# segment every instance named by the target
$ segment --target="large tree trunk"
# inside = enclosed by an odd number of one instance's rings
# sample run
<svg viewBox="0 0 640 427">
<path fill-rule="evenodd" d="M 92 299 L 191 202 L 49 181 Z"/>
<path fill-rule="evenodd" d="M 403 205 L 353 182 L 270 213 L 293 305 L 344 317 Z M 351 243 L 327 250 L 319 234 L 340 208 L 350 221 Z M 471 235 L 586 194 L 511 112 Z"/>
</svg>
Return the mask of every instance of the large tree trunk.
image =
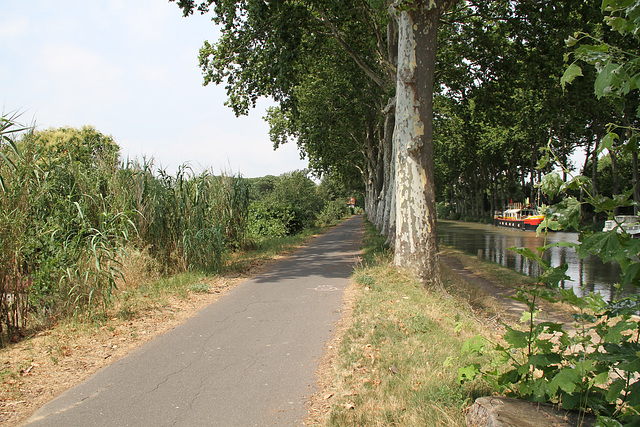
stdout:
<svg viewBox="0 0 640 427">
<path fill-rule="evenodd" d="M 611 162 L 612 174 L 613 183 L 612 188 L 612 196 L 616 197 L 615 196 L 620 194 L 620 187 L 618 173 L 617 161 L 617 157 L 615 152 L 612 148 L 612 150 L 608 150 Z M 619 215 L 619 206 L 614 209 L 614 215 Z"/>
<path fill-rule="evenodd" d="M 392 249 L 395 242 L 395 150 L 394 144 L 395 110 L 396 99 L 394 97 L 389 99 L 387 106 L 383 109 L 385 121 L 384 122 L 384 135 L 383 144 L 385 171 L 385 191 L 384 198 L 385 206 L 384 211 L 383 226 L 380 233 L 388 238 L 386 242 Z M 397 69 L 398 41 L 397 23 L 392 18 L 387 25 L 387 60 L 390 65 L 388 78 L 395 84 L 396 76 L 393 70 Z M 387 6 L 391 6 L 393 0 L 387 0 Z"/>
<path fill-rule="evenodd" d="M 393 148 L 393 131 L 395 124 L 395 98 L 391 98 L 388 105 L 384 110 L 385 118 L 384 126 L 383 145 L 384 179 L 385 184 L 384 193 L 384 210 L 382 223 L 381 234 L 390 238 L 390 232 L 392 228 L 392 223 L 395 219 L 395 213 L 393 203 L 394 199 L 393 195 L 395 188 L 395 169 L 394 164 L 395 156 Z"/>
<path fill-rule="evenodd" d="M 402 2 L 402 7 L 395 10 L 399 30 L 398 45 L 398 60 L 396 90 L 396 118 L 394 136 L 396 155 L 396 215 L 395 264 L 411 269 L 427 287 L 442 288 L 438 257 L 433 160 L 434 147 L 433 140 L 433 88 L 437 41 L 438 20 L 442 12 L 451 2 L 439 0 L 422 1 L 417 0 L 409 4 Z"/>
</svg>

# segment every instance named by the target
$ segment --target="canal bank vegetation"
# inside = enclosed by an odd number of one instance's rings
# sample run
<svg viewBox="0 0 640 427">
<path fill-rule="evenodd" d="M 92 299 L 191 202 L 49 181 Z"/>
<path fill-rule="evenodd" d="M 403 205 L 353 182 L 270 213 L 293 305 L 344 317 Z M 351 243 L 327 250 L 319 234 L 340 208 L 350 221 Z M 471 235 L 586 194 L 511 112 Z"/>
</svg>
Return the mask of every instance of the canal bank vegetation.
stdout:
<svg viewBox="0 0 640 427">
<path fill-rule="evenodd" d="M 522 318 L 524 328 L 507 328 L 503 343 L 496 345 L 479 336 L 467 342 L 466 354 L 479 358 L 460 371 L 461 379 L 474 381 L 480 378 L 490 383 L 495 391 L 533 401 L 552 403 L 565 409 L 578 411 L 583 416 L 596 417 L 598 426 L 640 425 L 640 299 L 637 292 L 627 295 L 614 295 L 610 301 L 595 293 L 578 298 L 572 289 L 562 289 L 558 284 L 567 278 L 567 264 L 552 265 L 542 257 L 553 246 L 572 246 L 581 258 L 596 254 L 602 261 L 618 263 L 622 271 L 617 286 L 640 286 L 640 240 L 633 229 L 616 216 L 628 209 L 638 212 L 638 188 L 637 158 L 640 112 L 638 102 L 640 66 L 638 49 L 640 18 L 638 1 L 620 2 L 604 0 L 601 4 L 605 23 L 618 33 L 613 39 L 602 38 L 600 33 L 577 32 L 566 40 L 572 51 L 566 58 L 568 65 L 560 81 L 564 89 L 588 73 L 594 73 L 596 78 L 592 90 L 599 100 L 598 107 L 608 108 L 616 113 L 595 141 L 593 175 L 574 175 L 563 160 L 563 152 L 550 141 L 537 162 L 537 170 L 543 171 L 550 166 L 561 166 L 560 172 L 545 173 L 537 187 L 548 200 L 557 201 L 544 209 L 545 219 L 537 231 L 574 229 L 579 231 L 579 243 L 556 243 L 537 248 L 512 248 L 516 253 L 537 264 L 541 270 L 533 285 L 519 287 L 516 299 L 527 306 Z M 537 321 L 541 302 L 570 304 L 578 309 L 571 322 Z M 597 158 L 607 150 L 615 189 L 611 197 L 605 197 L 598 190 Z M 619 160 L 625 152 L 631 155 L 635 187 L 622 192 L 619 180 L 615 176 Z M 590 211 L 613 222 L 610 230 L 584 227 L 584 213 Z"/>
<path fill-rule="evenodd" d="M 347 190 L 329 176 L 318 186 L 302 171 L 254 179 L 205 170 L 197 173 L 188 165 L 181 165 L 174 174 L 154 167 L 153 160 L 121 161 L 117 142 L 91 127 L 53 129 L 38 131 L 18 124 L 16 114 L 2 115 L 0 133 L 0 348 L 62 321 L 86 317 L 109 317 L 117 305 L 130 316 L 137 305 L 135 295 L 156 295 L 149 289 L 183 287 L 174 284 L 235 270 L 240 271 L 265 254 L 287 250 L 293 236 L 303 236 L 335 223 L 350 213 L 347 204 Z"/>
<path fill-rule="evenodd" d="M 442 39 L 438 55 L 443 68 L 440 79 L 442 91 L 435 95 L 434 122 L 436 199 L 440 204 L 438 210 L 441 219 L 487 221 L 511 203 L 551 204 L 560 200 L 538 191 L 544 176 L 559 166 L 564 170 L 590 177 L 589 193 L 605 197 L 618 197 L 635 188 L 632 199 L 640 203 L 640 190 L 635 136 L 638 122 L 637 69 L 633 68 L 638 56 L 637 19 L 626 15 L 625 7 L 637 7 L 637 2 L 619 3 L 606 0 L 601 2 L 567 1 L 562 4 L 515 2 L 492 2 L 483 8 L 475 9 L 476 18 L 464 17 L 460 25 L 441 27 Z M 587 205 L 582 205 L 582 223 L 601 229 L 607 215 Z M 548 144 L 557 154 L 556 163 L 538 167 Z M 621 207 L 619 212 L 633 214 L 638 209 Z M 569 194 L 581 199 L 580 190 L 570 190 Z M 603 50 L 603 56 L 588 46 L 597 46 Z M 612 25 L 623 20 L 628 29 Z M 470 2 L 460 2 L 460 12 L 467 7 Z M 605 138 L 612 129 L 616 137 Z M 620 127 L 611 128 L 610 123 L 617 123 Z M 533 39 L 537 40 L 534 45 L 526 42 Z M 471 64 L 466 67 L 452 64 Z"/>
</svg>

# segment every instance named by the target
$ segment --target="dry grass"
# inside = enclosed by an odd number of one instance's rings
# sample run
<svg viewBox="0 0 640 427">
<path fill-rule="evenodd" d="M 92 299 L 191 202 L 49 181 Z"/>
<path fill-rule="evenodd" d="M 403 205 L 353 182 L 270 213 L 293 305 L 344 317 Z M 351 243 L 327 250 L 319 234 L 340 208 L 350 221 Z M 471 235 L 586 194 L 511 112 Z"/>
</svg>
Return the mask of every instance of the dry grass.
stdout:
<svg viewBox="0 0 640 427">
<path fill-rule="evenodd" d="M 464 424 L 464 409 L 479 390 L 461 388 L 457 381 L 457 369 L 463 362 L 460 358 L 461 343 L 479 333 L 491 334 L 468 309 L 468 305 L 451 295 L 427 291 L 408 275 L 398 271 L 388 263 L 366 268 L 356 274 L 357 301 L 354 305 L 352 322 L 339 347 L 339 358 L 333 366 L 333 382 L 330 390 L 331 410 L 325 421 L 328 426 L 358 425 L 377 426 L 398 425 L 455 426 Z"/>
<path fill-rule="evenodd" d="M 481 383 L 464 388 L 457 383 L 457 369 L 466 363 L 461 356 L 462 343 L 476 334 L 491 336 L 495 331 L 483 312 L 473 310 L 466 297 L 478 291 L 470 290 L 454 294 L 427 291 L 407 273 L 397 270 L 390 262 L 390 255 L 384 248 L 375 230 L 369 229 L 365 238 L 364 263 L 354 274 L 353 282 L 346 294 L 344 309 L 348 314 L 339 326 L 336 339 L 328 344 L 327 351 L 319 372 L 320 389 L 310 401 L 310 415 L 304 424 L 327 426 L 416 426 L 459 426 L 465 424 L 465 410 L 475 397 L 488 392 Z M 444 272 L 444 279 L 453 287 L 462 289 L 465 284 L 451 281 L 453 276 Z"/>
<path fill-rule="evenodd" d="M 370 228 L 365 236 L 364 263 L 354 274 L 353 282 L 346 294 L 344 311 L 348 314 L 338 327 L 337 337 L 329 343 L 319 371 L 320 389 L 310 401 L 309 417 L 304 424 L 318 426 L 466 426 L 466 410 L 476 397 L 493 393 L 481 380 L 461 387 L 458 383 L 458 368 L 470 363 L 461 353 L 463 342 L 479 334 L 494 342 L 500 342 L 505 322 L 515 328 L 522 312 L 513 300 L 502 297 L 517 286 L 532 283 L 530 278 L 502 267 L 446 247 L 442 254 L 453 258 L 465 274 L 441 264 L 443 280 L 448 288 L 446 293 L 426 290 L 409 275 L 395 268 L 376 231 Z M 558 314 L 558 307 L 554 306 L 553 314 Z"/>
</svg>

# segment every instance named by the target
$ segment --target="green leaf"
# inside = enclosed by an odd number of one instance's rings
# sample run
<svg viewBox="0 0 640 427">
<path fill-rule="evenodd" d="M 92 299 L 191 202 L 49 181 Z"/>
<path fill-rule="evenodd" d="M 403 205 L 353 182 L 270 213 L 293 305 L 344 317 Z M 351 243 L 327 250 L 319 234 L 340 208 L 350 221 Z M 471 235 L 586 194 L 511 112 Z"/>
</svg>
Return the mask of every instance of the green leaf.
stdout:
<svg viewBox="0 0 640 427">
<path fill-rule="evenodd" d="M 623 18 L 619 17 L 613 17 L 609 16 L 604 18 L 605 23 L 610 26 L 613 31 L 618 31 L 622 33 L 625 29 L 627 25 L 627 20 Z"/>
<path fill-rule="evenodd" d="M 458 368 L 458 382 L 461 383 L 474 380 L 480 372 L 480 366 L 481 365 L 477 364 L 470 365 Z"/>
<path fill-rule="evenodd" d="M 594 86 L 595 93 L 598 99 L 613 93 L 620 87 L 620 78 L 621 66 L 614 63 L 607 63 L 598 73 Z"/>
<path fill-rule="evenodd" d="M 634 262 L 627 266 L 621 279 L 622 284 L 632 283 L 638 276 L 640 273 L 640 263 Z"/>
<path fill-rule="evenodd" d="M 579 190 L 589 185 L 591 181 L 588 177 L 581 175 L 577 175 L 564 184 L 563 188 L 561 188 L 562 191 L 571 190 Z"/>
<path fill-rule="evenodd" d="M 576 385 L 582 382 L 582 377 L 578 370 L 568 367 L 563 369 L 557 374 L 554 377 L 549 384 L 548 390 L 551 395 L 556 395 L 558 388 L 567 393 L 572 393 L 576 390 Z"/>
<path fill-rule="evenodd" d="M 612 150 L 615 143 L 615 142 L 619 140 L 619 136 L 615 133 L 613 132 L 609 132 L 602 140 L 598 150 L 599 154 L 600 153 L 605 149 L 609 150 L 610 151 Z"/>
<path fill-rule="evenodd" d="M 636 89 L 640 89 L 640 72 L 630 78 L 630 88 L 631 90 Z"/>
<path fill-rule="evenodd" d="M 543 283 L 548 285 L 557 286 L 563 280 L 568 280 L 571 278 L 565 274 L 568 268 L 568 263 L 564 263 L 557 267 L 553 267 L 548 269 L 540 276 L 539 280 Z"/>
<path fill-rule="evenodd" d="M 480 335 L 477 335 L 465 341 L 462 346 L 461 354 L 469 354 L 480 353 L 484 350 L 486 342 L 485 338 Z"/>
<path fill-rule="evenodd" d="M 540 170 L 545 168 L 549 163 L 550 159 L 550 156 L 548 152 L 544 154 L 544 156 L 539 159 L 537 163 L 536 169 Z"/>
<path fill-rule="evenodd" d="M 545 260 L 536 252 L 528 248 L 511 247 L 507 249 L 514 251 L 516 253 L 521 255 L 526 258 L 536 262 L 544 269 L 549 269 L 549 262 Z"/>
<path fill-rule="evenodd" d="M 507 332 L 503 335 L 504 340 L 510 344 L 514 348 L 523 348 L 527 347 L 529 342 L 528 337 L 529 339 L 529 334 L 525 332 L 517 330 L 507 326 Z"/>
<path fill-rule="evenodd" d="M 538 354 L 532 355 L 529 359 L 529 363 L 538 369 L 542 369 L 544 370 L 549 367 L 556 365 L 562 361 L 562 356 L 556 353 L 550 352 L 545 353 L 547 354 Z"/>
<path fill-rule="evenodd" d="M 540 312 L 540 310 L 534 312 L 524 311 L 523 312 L 520 319 L 520 323 L 528 323 L 533 321 Z"/>
<path fill-rule="evenodd" d="M 567 84 L 571 84 L 576 77 L 583 76 L 581 68 L 576 64 L 572 63 L 565 71 L 561 79 L 561 83 L 563 90 Z"/>
<path fill-rule="evenodd" d="M 578 39 L 573 36 L 569 36 L 565 41 L 566 46 L 568 47 L 572 47 L 577 44 L 578 40 Z"/>
<path fill-rule="evenodd" d="M 561 189 L 564 184 L 563 180 L 559 173 L 555 172 L 551 172 L 553 173 L 546 174 L 538 185 L 542 192 L 553 197 L 560 193 Z"/>
<path fill-rule="evenodd" d="M 621 235 L 614 231 L 609 232 L 597 232 L 583 240 L 579 253 L 579 258 L 583 259 L 590 254 L 597 254 L 604 262 L 608 262 L 615 258 L 621 249 L 620 238 L 621 240 Z"/>
<path fill-rule="evenodd" d="M 601 372 L 601 373 L 597 375 L 593 378 L 592 382 L 597 385 L 607 386 L 607 384 L 609 380 L 609 372 Z M 615 402 L 615 397 L 614 400 Z"/>
</svg>

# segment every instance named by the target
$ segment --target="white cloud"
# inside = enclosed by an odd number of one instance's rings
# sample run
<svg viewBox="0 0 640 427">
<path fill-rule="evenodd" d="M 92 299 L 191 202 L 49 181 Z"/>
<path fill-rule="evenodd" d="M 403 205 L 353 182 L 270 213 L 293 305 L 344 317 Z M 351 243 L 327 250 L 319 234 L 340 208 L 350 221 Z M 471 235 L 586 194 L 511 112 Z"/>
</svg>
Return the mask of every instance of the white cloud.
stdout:
<svg viewBox="0 0 640 427">
<path fill-rule="evenodd" d="M 28 26 L 28 22 L 26 18 L 22 18 L 12 19 L 11 17 L 0 20 L 0 43 L 11 43 L 12 38 L 18 37 L 24 35 L 27 31 Z"/>
</svg>

